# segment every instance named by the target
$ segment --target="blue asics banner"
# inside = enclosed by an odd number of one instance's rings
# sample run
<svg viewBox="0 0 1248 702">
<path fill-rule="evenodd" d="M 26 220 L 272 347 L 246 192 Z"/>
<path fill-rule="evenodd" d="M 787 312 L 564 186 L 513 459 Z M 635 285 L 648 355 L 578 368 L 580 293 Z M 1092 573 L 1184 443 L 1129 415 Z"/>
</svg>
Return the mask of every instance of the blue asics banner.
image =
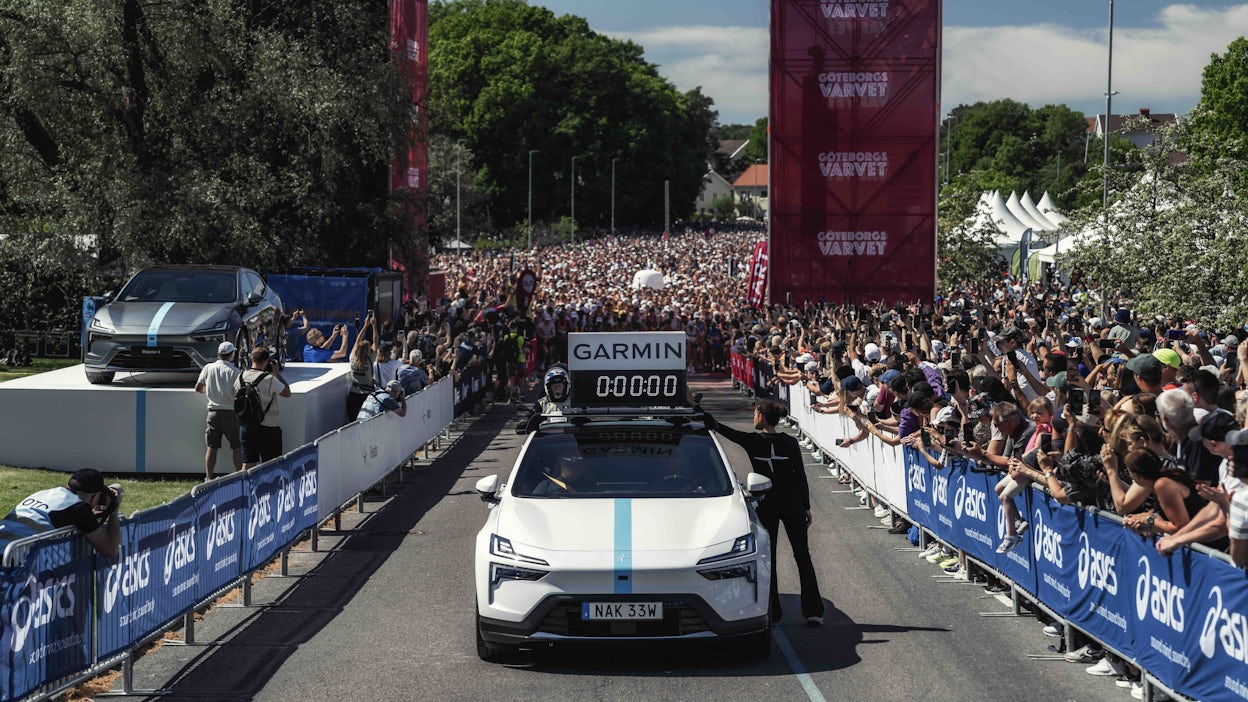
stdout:
<svg viewBox="0 0 1248 702">
<path fill-rule="evenodd" d="M 1004 554 L 996 554 L 996 567 L 998 571 L 1031 595 L 1036 595 L 1037 578 L 1034 566 L 1035 556 L 1039 551 L 1033 548 L 1034 542 L 1030 531 L 1032 518 L 1032 503 L 1033 491 L 1029 488 L 1012 498 L 1021 518 L 1028 521 L 1028 530 L 1021 533 L 1021 538 L 1016 546 Z M 1007 516 L 1002 502 L 994 491 L 990 497 L 995 503 L 998 542 L 1002 542 L 1007 534 Z M 1007 476 L 1001 475 L 1002 480 Z"/>
<path fill-rule="evenodd" d="M 1053 500 L 1036 500 L 1032 501 L 1029 529 L 1030 541 L 1033 549 L 1036 586 L 1036 593 L 1046 605 L 1067 619 L 1072 611 L 1072 600 L 1076 583 L 1075 548 L 1077 541 L 1077 522 L 1074 509 L 1068 508 Z"/>
<path fill-rule="evenodd" d="M 139 519 L 125 522 L 121 527 L 121 558 L 112 562 L 97 558 L 96 585 L 99 597 L 96 613 L 97 643 L 99 656 L 106 657 L 125 650 L 140 639 L 143 631 L 152 631 L 157 624 L 155 612 L 159 576 L 153 577 L 155 565 L 152 555 L 152 543 L 149 539 L 143 548 L 139 548 L 141 524 L 145 523 L 145 515 L 140 515 Z"/>
<path fill-rule="evenodd" d="M 92 663 L 93 555 L 85 539 L 72 535 L 33 547 L 23 566 L 5 570 L 2 583 L 4 599 L 0 612 L 0 644 L 4 665 L 10 666 L 4 678 L 10 698 L 18 698 L 49 681 L 81 671 Z"/>
<path fill-rule="evenodd" d="M 285 537 L 288 542 L 296 537 L 300 532 L 315 528 L 318 518 L 318 451 L 316 445 L 308 445 L 288 454 L 289 480 L 295 487 L 296 502 L 291 522 L 292 526 Z"/>
<path fill-rule="evenodd" d="M 281 518 L 290 512 L 294 505 L 293 494 L 288 491 L 288 465 L 284 457 L 251 470 L 246 481 L 249 498 L 243 567 L 243 572 L 250 572 L 266 563 L 285 545 L 280 534 Z"/>
<path fill-rule="evenodd" d="M 998 503 L 993 488 L 997 477 L 969 470 L 966 461 L 955 461 L 952 467 L 948 489 L 950 493 L 949 504 L 953 524 L 955 543 L 973 557 L 989 564 L 994 564 L 997 558 L 996 549 L 999 540 L 993 538 L 996 534 L 996 507 Z"/>
<path fill-rule="evenodd" d="M 1184 549 L 1167 558 L 1157 552 L 1154 539 L 1144 539 L 1129 531 L 1123 531 L 1121 552 L 1127 564 L 1134 602 L 1130 609 L 1129 626 L 1132 630 L 1135 659 L 1147 670 L 1169 687 L 1184 691 L 1183 682 L 1192 672 L 1200 657 L 1199 636 L 1202 622 L 1198 620 L 1194 606 L 1199 593 L 1205 590 L 1202 586 L 1202 575 L 1209 561 L 1207 557 Z"/>
<path fill-rule="evenodd" d="M 195 497 L 196 523 L 201 557 L 200 562 L 199 598 L 203 599 L 228 586 L 242 575 L 243 534 L 247 509 L 246 479 L 234 479 L 207 489 Z"/>
<path fill-rule="evenodd" d="M 1137 538 L 1117 522 L 1102 514 L 1064 507 L 1061 512 L 1073 512 L 1076 522 L 1072 532 L 1061 534 L 1066 557 L 1074 559 L 1075 577 L 1067 617 L 1073 623 L 1125 655 L 1134 655 L 1134 642 L 1131 635 L 1131 592 L 1134 581 L 1127 580 L 1128 565 L 1123 555 L 1122 544 L 1125 537 Z M 1045 497 L 1043 501 L 1053 503 L 1052 497 Z"/>
<path fill-rule="evenodd" d="M 1194 651 L 1188 646 L 1188 655 L 1192 657 L 1193 666 L 1187 679 L 1178 689 L 1191 697 L 1204 700 L 1225 699 L 1248 699 L 1248 584 L 1243 570 L 1210 558 L 1199 557 L 1193 560 L 1203 572 L 1200 596 L 1187 603 L 1190 618 L 1185 639 L 1190 643 L 1197 634 L 1198 649 Z"/>
</svg>

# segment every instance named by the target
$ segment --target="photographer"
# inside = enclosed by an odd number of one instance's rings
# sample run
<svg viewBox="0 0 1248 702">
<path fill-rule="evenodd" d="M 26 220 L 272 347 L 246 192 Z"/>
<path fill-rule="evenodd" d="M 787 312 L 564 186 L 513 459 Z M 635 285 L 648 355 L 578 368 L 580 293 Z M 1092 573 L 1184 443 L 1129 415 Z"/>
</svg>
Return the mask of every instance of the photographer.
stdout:
<svg viewBox="0 0 1248 702">
<path fill-rule="evenodd" d="M 319 329 L 311 327 L 308 318 L 301 312 L 296 313 L 303 318 L 303 324 L 301 328 L 304 332 L 307 343 L 303 351 L 303 361 L 309 363 L 342 362 L 347 357 L 349 336 L 345 325 L 334 325 L 331 335 L 327 338 Z M 334 349 L 334 343 L 336 339 L 340 341 L 338 347 Z"/>
<path fill-rule="evenodd" d="M 66 526 L 75 526 L 99 554 L 111 559 L 118 558 L 121 538 L 117 511 L 124 493 L 119 484 L 105 486 L 102 475 L 94 469 L 81 469 L 72 474 L 66 487 L 57 487 L 37 492 L 24 499 L 0 523 L 0 544 L 9 542 Z"/>
<path fill-rule="evenodd" d="M 279 457 L 282 452 L 282 432 L 279 424 L 280 408 L 277 397 L 289 398 L 292 394 L 289 383 L 283 378 L 268 348 L 261 347 L 253 350 L 251 356 L 252 366 L 243 371 L 235 383 L 236 394 L 245 384 L 254 387 L 259 396 L 260 404 L 264 409 L 261 421 L 257 423 L 248 423 L 240 420 L 240 439 L 242 446 L 244 470 L 263 462 Z M 275 386 L 279 381 L 283 387 L 278 391 Z"/>
</svg>

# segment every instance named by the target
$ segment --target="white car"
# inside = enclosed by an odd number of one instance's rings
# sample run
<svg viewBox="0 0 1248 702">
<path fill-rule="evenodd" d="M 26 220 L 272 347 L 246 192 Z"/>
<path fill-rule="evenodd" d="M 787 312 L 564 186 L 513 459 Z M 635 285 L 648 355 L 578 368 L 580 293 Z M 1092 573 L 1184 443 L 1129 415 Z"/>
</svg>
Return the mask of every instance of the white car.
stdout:
<svg viewBox="0 0 1248 702">
<path fill-rule="evenodd" d="M 492 508 L 476 542 L 477 652 L 484 661 L 502 661 L 521 645 L 582 641 L 730 639 L 748 656 L 767 657 L 771 643 L 768 609 L 772 560 L 769 540 L 755 513 L 750 495 L 769 489 L 768 478 L 750 473 L 744 487 L 738 483 L 716 438 L 689 416 L 635 419 L 576 418 L 544 424 L 528 438 L 505 485 L 492 475 L 479 481 L 476 489 Z"/>
</svg>

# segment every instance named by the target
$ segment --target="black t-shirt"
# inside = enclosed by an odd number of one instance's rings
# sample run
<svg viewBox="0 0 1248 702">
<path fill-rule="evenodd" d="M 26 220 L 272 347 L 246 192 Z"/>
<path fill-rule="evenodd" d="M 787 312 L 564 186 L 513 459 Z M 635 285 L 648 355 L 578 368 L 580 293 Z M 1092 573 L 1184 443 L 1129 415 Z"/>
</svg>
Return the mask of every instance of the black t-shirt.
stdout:
<svg viewBox="0 0 1248 702">
<path fill-rule="evenodd" d="M 793 436 L 780 433 L 744 432 L 719 424 L 717 430 L 721 435 L 742 447 L 750 458 L 752 471 L 766 476 L 772 480 L 773 485 L 759 503 L 760 510 L 771 510 L 775 512 L 806 511 L 810 510 L 809 489 L 800 446 Z"/>
<path fill-rule="evenodd" d="M 1220 467 L 1223 459 L 1206 450 L 1199 436 L 1198 428 L 1192 432 L 1195 436 L 1191 436 L 1180 442 L 1179 451 L 1183 464 L 1192 480 L 1216 486 L 1220 480 Z"/>
</svg>

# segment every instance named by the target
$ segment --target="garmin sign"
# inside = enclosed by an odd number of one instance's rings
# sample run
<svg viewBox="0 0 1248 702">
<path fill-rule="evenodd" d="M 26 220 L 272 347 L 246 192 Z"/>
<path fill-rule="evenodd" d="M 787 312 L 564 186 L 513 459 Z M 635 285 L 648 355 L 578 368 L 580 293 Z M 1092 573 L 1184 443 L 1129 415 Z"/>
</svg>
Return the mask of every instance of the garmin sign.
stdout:
<svg viewBox="0 0 1248 702">
<path fill-rule="evenodd" d="M 683 370 L 687 367 L 686 354 L 686 335 L 682 332 L 588 333 L 569 333 L 569 371 L 588 370 Z"/>
</svg>

